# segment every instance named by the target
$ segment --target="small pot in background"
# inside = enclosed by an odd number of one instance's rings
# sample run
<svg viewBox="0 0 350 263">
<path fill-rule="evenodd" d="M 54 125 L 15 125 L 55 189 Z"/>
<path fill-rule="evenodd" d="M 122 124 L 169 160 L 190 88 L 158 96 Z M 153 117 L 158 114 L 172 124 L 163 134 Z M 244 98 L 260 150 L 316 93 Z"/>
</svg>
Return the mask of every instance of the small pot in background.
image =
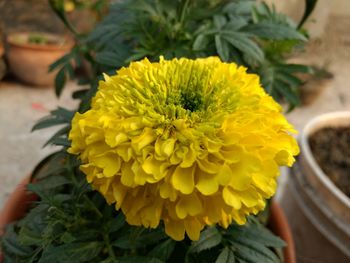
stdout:
<svg viewBox="0 0 350 263">
<path fill-rule="evenodd" d="M 7 36 L 7 47 L 6 54 L 11 72 L 19 79 L 25 83 L 37 86 L 53 86 L 56 72 L 48 72 L 50 65 L 65 54 L 69 52 L 73 45 L 73 42 L 69 39 L 46 33 L 13 33 Z"/>
</svg>

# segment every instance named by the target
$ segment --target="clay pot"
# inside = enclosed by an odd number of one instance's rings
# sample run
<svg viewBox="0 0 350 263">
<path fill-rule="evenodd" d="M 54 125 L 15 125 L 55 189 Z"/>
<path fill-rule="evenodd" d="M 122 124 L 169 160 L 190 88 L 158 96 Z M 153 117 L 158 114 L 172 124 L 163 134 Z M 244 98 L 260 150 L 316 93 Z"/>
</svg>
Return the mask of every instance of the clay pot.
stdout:
<svg viewBox="0 0 350 263">
<path fill-rule="evenodd" d="M 9 197 L 0 215 L 0 237 L 3 232 L 6 225 L 10 223 L 19 219 L 24 216 L 30 207 L 31 202 L 37 200 L 37 196 L 26 191 L 26 186 L 29 182 L 29 177 L 21 181 L 14 191 Z M 296 258 L 293 239 L 289 225 L 283 211 L 277 203 L 273 202 L 270 208 L 270 216 L 268 226 L 274 234 L 278 235 L 281 238 L 288 244 L 283 251 L 284 261 L 286 263 L 296 263 Z M 2 255 L 0 253 L 0 263 L 4 262 L 3 261 Z"/>
<path fill-rule="evenodd" d="M 37 86 L 53 86 L 56 73 L 55 71 L 50 73 L 48 71 L 50 65 L 65 54 L 69 52 L 73 45 L 72 41 L 53 35 L 45 33 L 37 33 L 48 42 L 39 44 L 33 43 L 27 43 L 31 35 L 30 33 L 13 33 L 8 36 L 6 41 L 8 47 L 6 54 L 9 63 L 10 69 L 17 78 L 26 83 Z"/>
<path fill-rule="evenodd" d="M 287 216 L 290 220 L 290 224 L 295 241 L 298 258 L 298 262 L 305 262 L 342 263 L 350 262 L 350 199 L 340 190 L 336 186 L 322 170 L 317 163 L 311 151 L 308 140 L 311 134 L 326 127 L 350 126 L 350 112 L 336 112 L 318 116 L 309 122 L 302 131 L 300 139 L 300 143 L 301 153 L 296 164 L 293 168 L 287 187 L 282 194 L 281 203 Z"/>
<path fill-rule="evenodd" d="M 3 58 L 4 52 L 4 48 L 1 42 L 0 43 L 0 81 L 3 78 L 6 72 L 6 66 Z"/>
</svg>

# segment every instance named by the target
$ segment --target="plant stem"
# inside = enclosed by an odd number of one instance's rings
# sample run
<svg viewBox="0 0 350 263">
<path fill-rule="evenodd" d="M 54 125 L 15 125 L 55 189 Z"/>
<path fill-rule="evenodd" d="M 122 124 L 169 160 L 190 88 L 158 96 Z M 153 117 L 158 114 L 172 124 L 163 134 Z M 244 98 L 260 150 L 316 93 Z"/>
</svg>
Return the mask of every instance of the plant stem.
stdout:
<svg viewBox="0 0 350 263">
<path fill-rule="evenodd" d="M 106 244 L 108 252 L 108 253 L 113 260 L 113 262 L 117 262 L 117 259 L 112 247 L 110 243 L 110 240 L 108 234 L 104 234 L 104 240 Z"/>
<path fill-rule="evenodd" d="M 184 20 L 188 5 L 189 5 L 189 0 L 184 0 L 184 3 L 181 10 L 180 15 L 180 23 L 182 27 L 183 25 Z"/>
</svg>

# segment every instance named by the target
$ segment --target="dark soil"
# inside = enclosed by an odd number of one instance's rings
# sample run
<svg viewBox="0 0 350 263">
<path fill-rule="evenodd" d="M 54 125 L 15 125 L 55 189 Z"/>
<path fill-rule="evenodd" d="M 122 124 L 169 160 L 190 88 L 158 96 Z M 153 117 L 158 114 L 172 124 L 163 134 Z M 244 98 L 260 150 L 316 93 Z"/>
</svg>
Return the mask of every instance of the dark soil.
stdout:
<svg viewBox="0 0 350 263">
<path fill-rule="evenodd" d="M 328 177 L 332 180 L 335 185 L 349 197 L 350 197 L 350 127 L 340 127 L 336 128 L 325 128 L 316 132 L 310 136 L 309 142 L 314 156 L 317 162 L 322 169 Z"/>
</svg>

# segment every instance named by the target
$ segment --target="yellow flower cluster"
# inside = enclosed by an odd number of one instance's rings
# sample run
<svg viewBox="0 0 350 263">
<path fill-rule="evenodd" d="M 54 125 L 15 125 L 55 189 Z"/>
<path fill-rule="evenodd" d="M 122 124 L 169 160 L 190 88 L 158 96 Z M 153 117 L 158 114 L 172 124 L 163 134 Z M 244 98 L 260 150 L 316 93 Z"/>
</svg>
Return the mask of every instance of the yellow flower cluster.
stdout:
<svg viewBox="0 0 350 263">
<path fill-rule="evenodd" d="M 72 122 L 72 128 L 68 138 L 72 141 L 69 153 L 79 154 L 82 162 L 81 169 L 86 175 L 88 182 L 104 196 L 109 204 L 115 203 L 115 207 L 122 210 L 129 224 L 155 228 L 163 221 L 167 235 L 176 240 L 182 240 L 186 232 L 191 240 L 198 240 L 201 231 L 206 225 L 219 224 L 226 228 L 233 221 L 244 225 L 247 215 L 255 214 L 265 208 L 265 199 L 272 197 L 276 190 L 276 178 L 279 174 L 279 166 L 286 165 L 291 166 L 299 150 L 296 141 L 289 133 L 295 131 L 281 113 L 281 107 L 260 87 L 258 75 L 246 74 L 246 69 L 235 64 L 224 63 L 214 56 L 209 58 L 192 60 L 183 58 L 168 61 L 161 58 L 159 63 L 152 63 L 145 59 L 120 70 L 112 77 L 105 76 L 105 81 L 101 81 L 98 91 L 92 102 L 91 109 L 82 114 L 77 113 Z"/>
</svg>

